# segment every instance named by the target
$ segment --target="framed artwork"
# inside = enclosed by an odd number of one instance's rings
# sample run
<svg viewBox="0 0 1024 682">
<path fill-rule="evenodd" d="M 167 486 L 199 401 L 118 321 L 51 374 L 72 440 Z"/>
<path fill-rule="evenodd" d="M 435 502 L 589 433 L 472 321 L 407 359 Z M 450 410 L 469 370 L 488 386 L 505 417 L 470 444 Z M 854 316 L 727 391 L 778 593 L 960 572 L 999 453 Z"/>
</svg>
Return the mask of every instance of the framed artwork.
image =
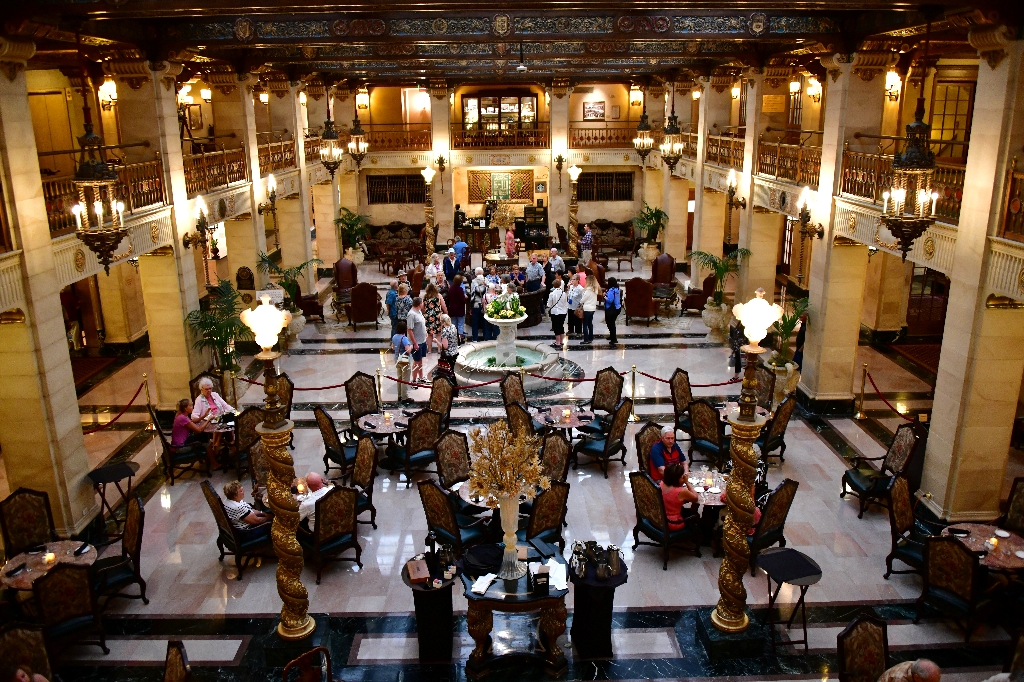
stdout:
<svg viewBox="0 0 1024 682">
<path fill-rule="evenodd" d="M 612 105 L 610 109 L 610 118 L 613 120 L 618 120 L 620 117 L 620 105 Z"/>
<path fill-rule="evenodd" d="M 202 109 L 200 104 L 191 104 L 187 106 L 187 119 L 190 130 L 199 130 L 203 128 L 203 122 Z"/>
<path fill-rule="evenodd" d="M 480 171 L 474 170 L 468 171 L 468 185 L 469 203 L 483 203 L 491 199 L 510 201 L 514 203 L 532 204 L 534 200 L 533 191 L 535 187 L 532 169 L 515 169 L 508 171 Z"/>
<path fill-rule="evenodd" d="M 597 102 L 583 102 L 583 120 L 605 120 L 605 101 L 599 101 Z"/>
<path fill-rule="evenodd" d="M 535 193 L 539 194 L 543 194 L 547 192 L 546 186 L 546 182 L 536 182 L 535 185 Z"/>
</svg>

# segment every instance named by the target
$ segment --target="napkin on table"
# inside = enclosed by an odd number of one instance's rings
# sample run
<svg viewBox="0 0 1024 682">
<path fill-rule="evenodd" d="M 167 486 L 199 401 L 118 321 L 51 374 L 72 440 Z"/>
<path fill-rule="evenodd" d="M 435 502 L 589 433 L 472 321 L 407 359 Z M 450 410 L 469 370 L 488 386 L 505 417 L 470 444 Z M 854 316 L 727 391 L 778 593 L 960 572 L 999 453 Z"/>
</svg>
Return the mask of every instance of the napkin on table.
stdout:
<svg viewBox="0 0 1024 682">
<path fill-rule="evenodd" d="M 476 594 L 482 595 L 486 592 L 490 585 L 496 577 L 496 574 L 492 573 L 487 573 L 476 580 L 471 587 L 471 591 Z"/>
<path fill-rule="evenodd" d="M 554 558 L 550 558 L 546 564 L 549 568 L 549 580 L 552 587 L 557 590 L 567 590 L 567 577 L 566 564 L 558 563 Z"/>
</svg>

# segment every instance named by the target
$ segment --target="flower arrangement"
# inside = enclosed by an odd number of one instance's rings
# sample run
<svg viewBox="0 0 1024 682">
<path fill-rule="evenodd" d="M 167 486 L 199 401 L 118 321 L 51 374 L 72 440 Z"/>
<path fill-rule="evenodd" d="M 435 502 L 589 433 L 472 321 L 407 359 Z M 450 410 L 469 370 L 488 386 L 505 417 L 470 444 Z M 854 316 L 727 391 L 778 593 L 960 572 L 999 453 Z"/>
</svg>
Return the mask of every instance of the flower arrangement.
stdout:
<svg viewBox="0 0 1024 682">
<path fill-rule="evenodd" d="M 497 297 L 487 305 L 485 313 L 487 317 L 494 319 L 514 319 L 526 316 L 527 312 L 525 308 L 520 302 L 518 294 L 513 293 L 511 294 L 504 294 Z"/>
<path fill-rule="evenodd" d="M 528 500 L 532 500 L 539 489 L 547 489 L 551 483 L 543 471 L 538 454 L 542 445 L 538 437 L 518 437 L 513 434 L 504 420 L 500 420 L 485 428 L 481 427 L 470 433 L 471 448 L 473 456 L 469 481 L 470 493 L 482 497 L 484 504 L 492 508 L 498 506 L 502 499 L 514 499 L 517 506 L 520 495 L 525 495 Z"/>
</svg>

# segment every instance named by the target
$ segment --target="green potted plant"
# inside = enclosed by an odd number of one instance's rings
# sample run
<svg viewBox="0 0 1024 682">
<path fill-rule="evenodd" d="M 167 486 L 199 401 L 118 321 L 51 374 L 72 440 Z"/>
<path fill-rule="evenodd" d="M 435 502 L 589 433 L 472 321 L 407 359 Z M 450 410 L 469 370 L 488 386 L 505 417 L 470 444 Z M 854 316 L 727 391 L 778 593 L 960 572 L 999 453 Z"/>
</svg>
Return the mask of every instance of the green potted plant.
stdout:
<svg viewBox="0 0 1024 682">
<path fill-rule="evenodd" d="M 773 407 L 795 390 L 800 378 L 799 366 L 790 357 L 790 347 L 792 335 L 798 330 L 803 316 L 809 308 L 809 299 L 805 297 L 794 301 L 788 309 L 769 331 L 777 337 L 777 350 L 771 354 L 765 364 L 776 373 L 775 392 L 773 399 Z"/>
<path fill-rule="evenodd" d="M 355 213 L 346 207 L 342 207 L 340 216 L 334 221 L 341 236 L 342 254 L 349 257 L 357 265 L 362 262 L 362 248 L 357 248 L 368 231 L 368 216 Z M 351 257 L 345 252 L 351 248 Z"/>
<path fill-rule="evenodd" d="M 690 261 L 705 269 L 711 270 L 715 278 L 715 288 L 712 300 L 706 303 L 701 315 L 702 319 L 709 329 L 707 341 L 720 343 L 726 340 L 732 315 L 730 308 L 724 302 L 724 289 L 725 283 L 730 276 L 738 273 L 740 260 L 751 255 L 750 250 L 743 248 L 739 248 L 725 256 L 719 256 L 701 251 L 693 251 L 687 257 Z"/>
<path fill-rule="evenodd" d="M 299 297 L 300 287 L 298 281 L 308 268 L 322 264 L 321 260 L 315 258 L 289 268 L 282 268 L 267 253 L 259 252 L 258 257 L 257 269 L 264 274 L 274 275 L 278 277 L 278 282 L 285 291 L 289 300 L 289 304 L 291 312 L 298 312 L 297 304 Z"/>
<path fill-rule="evenodd" d="M 191 311 L 186 317 L 186 321 L 195 339 L 193 347 L 198 350 L 211 350 L 214 356 L 215 366 L 223 372 L 239 370 L 236 342 L 254 338 L 250 329 L 241 322 L 239 315 L 245 307 L 239 293 L 228 280 L 221 279 L 217 284 L 210 287 L 206 307 Z"/>
<path fill-rule="evenodd" d="M 668 215 L 663 209 L 651 206 L 644 201 L 642 211 L 632 222 L 639 238 L 644 240 L 643 250 L 644 261 L 651 262 L 659 255 L 659 236 L 667 225 Z"/>
</svg>

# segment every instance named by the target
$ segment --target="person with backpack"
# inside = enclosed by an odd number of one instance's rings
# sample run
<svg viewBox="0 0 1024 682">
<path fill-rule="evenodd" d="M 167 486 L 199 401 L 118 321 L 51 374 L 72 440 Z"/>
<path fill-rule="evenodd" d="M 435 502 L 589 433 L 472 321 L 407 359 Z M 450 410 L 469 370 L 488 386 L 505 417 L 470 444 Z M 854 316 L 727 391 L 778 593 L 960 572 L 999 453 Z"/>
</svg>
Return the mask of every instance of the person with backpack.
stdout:
<svg viewBox="0 0 1024 682">
<path fill-rule="evenodd" d="M 489 340 L 487 324 L 484 319 L 484 298 L 488 290 L 488 285 L 482 266 L 475 269 L 475 277 L 472 282 L 470 288 L 470 300 L 472 308 L 471 318 L 473 341 L 478 342 L 482 334 L 484 341 Z"/>
<path fill-rule="evenodd" d="M 609 336 L 609 345 L 613 348 L 617 347 L 616 319 L 621 311 L 622 303 L 622 296 L 616 278 L 612 277 L 607 280 L 608 288 L 605 294 L 604 309 L 605 307 L 605 320 L 608 328 Z"/>
<path fill-rule="evenodd" d="M 555 340 L 551 345 L 555 348 L 562 348 L 563 342 L 565 318 L 568 312 L 568 302 L 562 279 L 559 277 L 554 280 L 552 288 L 547 301 L 547 309 L 551 319 L 552 330 L 555 336 Z"/>
</svg>

